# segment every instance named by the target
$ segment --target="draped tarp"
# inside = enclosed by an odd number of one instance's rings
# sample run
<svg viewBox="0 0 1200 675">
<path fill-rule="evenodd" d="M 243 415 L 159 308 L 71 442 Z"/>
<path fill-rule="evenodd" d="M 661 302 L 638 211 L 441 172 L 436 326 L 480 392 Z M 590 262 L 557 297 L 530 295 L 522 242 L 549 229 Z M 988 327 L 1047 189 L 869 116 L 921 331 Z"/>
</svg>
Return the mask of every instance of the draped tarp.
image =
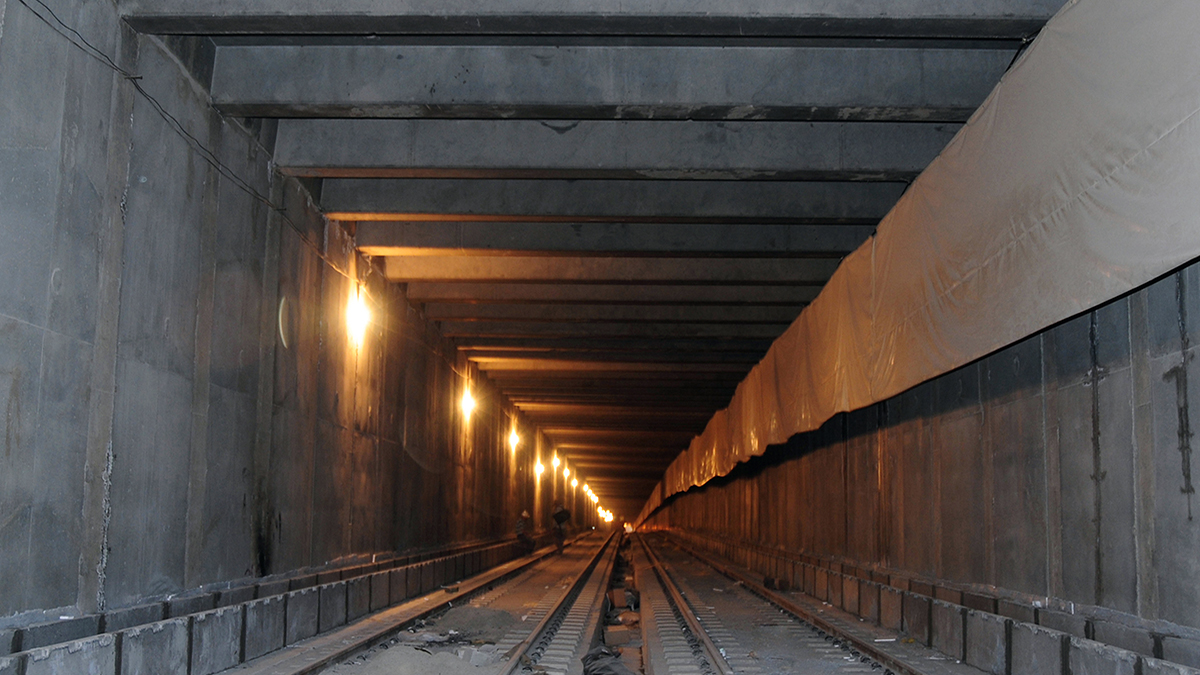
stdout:
<svg viewBox="0 0 1200 675">
<path fill-rule="evenodd" d="M 814 430 L 834 415 L 879 402 L 1132 290 L 1200 256 L 1200 16 L 1197 0 L 1078 0 L 1065 6 L 1049 23 L 960 132 L 919 177 L 880 224 L 875 236 L 846 258 L 816 300 L 796 320 L 740 384 L 727 409 L 716 414 L 705 429 L 671 465 L 641 516 L 645 518 L 664 498 L 729 472 L 735 465 L 798 433 Z"/>
</svg>

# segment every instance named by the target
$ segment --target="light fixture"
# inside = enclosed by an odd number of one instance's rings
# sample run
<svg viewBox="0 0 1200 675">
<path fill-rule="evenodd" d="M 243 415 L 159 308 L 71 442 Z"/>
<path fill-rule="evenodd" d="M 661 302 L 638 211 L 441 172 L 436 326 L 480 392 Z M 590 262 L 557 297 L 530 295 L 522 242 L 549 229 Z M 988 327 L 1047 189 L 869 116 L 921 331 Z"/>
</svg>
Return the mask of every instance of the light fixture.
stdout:
<svg viewBox="0 0 1200 675">
<path fill-rule="evenodd" d="M 520 442 L 520 438 L 517 433 L 515 426 L 514 426 L 510 433 L 508 440 L 512 451 L 515 453 Z"/>
<path fill-rule="evenodd" d="M 370 311 L 363 298 L 361 288 L 358 284 L 355 284 L 347 304 L 347 311 L 346 316 L 348 332 L 352 341 L 356 347 L 361 347 L 365 338 L 365 332 L 370 320 Z"/>
<path fill-rule="evenodd" d="M 560 461 L 556 454 L 555 454 L 552 459 L 552 466 L 556 469 L 558 468 L 561 462 Z"/>
<path fill-rule="evenodd" d="M 469 419 L 475 407 L 476 403 L 471 394 L 469 386 L 464 389 L 463 398 L 462 396 L 461 405 L 464 416 L 465 419 Z"/>
<path fill-rule="evenodd" d="M 545 468 L 539 461 L 535 463 L 534 470 L 535 474 L 539 476 L 542 474 Z"/>
<path fill-rule="evenodd" d="M 563 471 L 564 479 L 569 478 L 571 473 L 569 469 L 570 468 L 564 467 Z"/>
<path fill-rule="evenodd" d="M 585 493 L 591 494 L 591 490 L 589 486 L 586 484 L 585 483 L 583 490 L 584 488 Z"/>
<path fill-rule="evenodd" d="M 598 503 L 598 496 L 593 493 L 590 493 L 590 498 L 593 502 L 594 503 Z"/>
<path fill-rule="evenodd" d="M 597 508 L 598 515 L 602 518 L 604 518 L 605 514 L 605 510 L 601 507 Z"/>
<path fill-rule="evenodd" d="M 572 479 L 571 484 L 573 488 L 578 486 L 578 480 L 576 479 Z"/>
</svg>

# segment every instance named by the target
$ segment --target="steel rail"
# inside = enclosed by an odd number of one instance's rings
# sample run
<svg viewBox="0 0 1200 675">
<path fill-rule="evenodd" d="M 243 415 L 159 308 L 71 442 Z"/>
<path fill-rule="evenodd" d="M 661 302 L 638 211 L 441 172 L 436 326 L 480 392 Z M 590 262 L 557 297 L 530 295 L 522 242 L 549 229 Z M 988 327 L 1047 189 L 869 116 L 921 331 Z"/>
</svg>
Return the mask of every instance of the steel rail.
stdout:
<svg viewBox="0 0 1200 675">
<path fill-rule="evenodd" d="M 615 530 L 598 550 L 586 566 L 572 581 L 569 588 L 531 631 L 527 637 L 510 650 L 512 655 L 499 671 L 500 675 L 512 675 L 525 665 L 522 660 L 533 645 L 569 601 L 573 602 L 588 580 L 604 554 L 617 538 L 619 532 Z"/>
<path fill-rule="evenodd" d="M 666 567 L 653 551 L 644 537 L 639 535 L 638 539 L 660 584 L 674 602 L 689 629 L 701 644 L 711 665 L 723 675 L 733 675 L 734 671 L 719 649 L 711 640 L 699 619 L 672 579 Z"/>
<path fill-rule="evenodd" d="M 744 588 L 767 601 L 809 623 L 835 638 L 851 645 L 862 654 L 876 661 L 886 669 L 900 675 L 928 675 L 915 669 L 910 665 L 883 651 L 871 643 L 846 633 L 838 627 L 788 598 L 767 588 L 752 577 L 735 570 L 679 541 L 674 541 L 680 548 L 726 577 L 742 584 Z"/>
</svg>

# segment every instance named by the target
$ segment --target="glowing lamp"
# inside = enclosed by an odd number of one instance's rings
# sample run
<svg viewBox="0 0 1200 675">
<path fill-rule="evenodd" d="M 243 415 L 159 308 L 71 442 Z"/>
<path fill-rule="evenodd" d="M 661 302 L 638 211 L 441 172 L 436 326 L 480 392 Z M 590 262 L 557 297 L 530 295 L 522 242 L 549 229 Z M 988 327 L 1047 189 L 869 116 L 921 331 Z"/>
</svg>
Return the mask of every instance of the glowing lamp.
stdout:
<svg viewBox="0 0 1200 675">
<path fill-rule="evenodd" d="M 552 465 L 556 470 L 560 465 L 560 461 L 556 454 L 552 459 Z"/>
<path fill-rule="evenodd" d="M 515 428 L 515 426 L 511 431 L 508 439 L 512 452 L 516 452 L 520 439 Z"/>
<path fill-rule="evenodd" d="M 535 463 L 534 470 L 535 474 L 540 476 L 546 468 L 539 462 Z"/>
<path fill-rule="evenodd" d="M 462 410 L 465 418 L 469 418 L 475 407 L 476 403 L 471 394 L 469 387 L 464 390 L 464 393 L 461 402 Z"/>
<path fill-rule="evenodd" d="M 570 472 L 569 468 L 564 467 L 563 472 L 564 479 L 569 478 L 571 472 Z"/>
<path fill-rule="evenodd" d="M 356 347 L 361 347 L 365 337 L 365 332 L 370 320 L 370 312 L 362 296 L 361 289 L 356 286 L 347 304 L 347 312 L 346 317 L 349 334 Z"/>
<path fill-rule="evenodd" d="M 572 479 L 571 484 L 573 488 L 578 486 L 578 480 L 576 479 Z"/>
</svg>

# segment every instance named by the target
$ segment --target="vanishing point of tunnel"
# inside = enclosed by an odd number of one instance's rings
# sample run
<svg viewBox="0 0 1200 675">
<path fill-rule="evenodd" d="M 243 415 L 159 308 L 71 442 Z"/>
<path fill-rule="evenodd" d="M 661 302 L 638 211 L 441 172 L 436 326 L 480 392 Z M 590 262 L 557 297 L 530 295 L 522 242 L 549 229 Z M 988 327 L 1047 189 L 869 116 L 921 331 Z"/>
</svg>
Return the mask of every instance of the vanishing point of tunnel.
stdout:
<svg viewBox="0 0 1200 675">
<path fill-rule="evenodd" d="M 1188 0 L 560 0 L 0 0 L 0 675 L 285 672 L 280 662 L 386 620 L 398 635 L 453 605 L 519 608 L 520 589 L 578 578 L 543 622 L 601 636 L 606 615 L 575 607 L 641 608 L 641 672 L 653 673 L 654 627 L 679 625 L 705 672 L 826 672 L 770 663 L 774 647 L 815 637 L 721 637 L 772 624 L 752 601 L 863 653 L 862 667 L 909 673 L 1181 675 L 1200 672 L 1200 507 L 1192 472 L 1200 390 L 1200 167 L 1200 7 Z M 513 666 L 550 674 L 552 647 L 523 658 L 532 639 L 511 639 Z M 456 653 L 467 666 L 506 654 L 502 636 Z M 572 642 L 569 674 L 585 672 Z"/>
</svg>

